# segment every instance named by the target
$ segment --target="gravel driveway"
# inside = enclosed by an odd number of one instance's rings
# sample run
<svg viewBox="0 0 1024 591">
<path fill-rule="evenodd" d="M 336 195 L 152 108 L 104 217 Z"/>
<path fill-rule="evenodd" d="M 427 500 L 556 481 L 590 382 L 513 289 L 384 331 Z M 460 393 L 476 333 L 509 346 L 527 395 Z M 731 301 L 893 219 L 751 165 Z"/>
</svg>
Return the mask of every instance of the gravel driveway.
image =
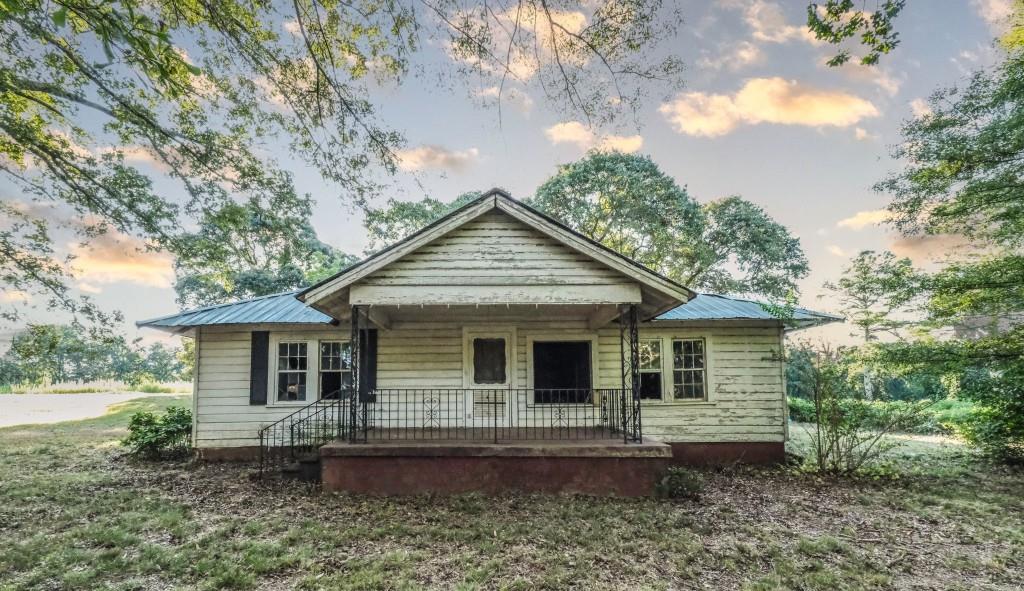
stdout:
<svg viewBox="0 0 1024 591">
<path fill-rule="evenodd" d="M 135 399 L 154 396 L 167 396 L 167 394 L 152 394 L 137 392 L 119 393 L 48 394 L 8 394 L 0 395 L 0 428 L 18 425 L 33 424 L 47 424 L 98 417 L 105 414 L 109 406 Z"/>
</svg>

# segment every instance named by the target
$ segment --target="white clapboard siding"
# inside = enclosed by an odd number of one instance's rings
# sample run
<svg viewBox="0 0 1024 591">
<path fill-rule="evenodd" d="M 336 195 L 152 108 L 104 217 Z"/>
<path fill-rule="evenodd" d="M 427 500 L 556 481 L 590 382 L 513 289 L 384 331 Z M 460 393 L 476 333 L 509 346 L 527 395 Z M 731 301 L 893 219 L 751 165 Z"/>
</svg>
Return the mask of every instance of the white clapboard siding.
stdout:
<svg viewBox="0 0 1024 591">
<path fill-rule="evenodd" d="M 613 303 L 639 301 L 639 288 L 635 281 L 615 270 L 547 236 L 500 211 L 492 211 L 414 251 L 361 280 L 352 288 L 351 297 L 354 303 L 383 304 L 452 303 Z"/>
<path fill-rule="evenodd" d="M 391 329 L 378 332 L 377 385 L 380 390 L 377 419 L 422 421 L 425 409 L 409 403 L 428 394 L 397 390 L 450 389 L 454 392 L 433 393 L 436 411 L 447 419 L 464 416 L 467 403 L 459 391 L 464 387 L 463 356 L 463 329 L 470 328 L 477 334 L 491 325 L 498 331 L 515 330 L 512 370 L 514 388 L 530 388 L 527 344 L 533 340 L 590 340 L 598 342 L 595 387 L 621 388 L 619 329 L 614 325 L 591 332 L 584 316 L 548 315 L 541 309 L 531 314 L 502 310 L 468 311 L 460 316 L 417 321 L 398 320 Z M 786 413 L 784 401 L 779 329 L 768 328 L 655 328 L 643 326 L 639 337 L 662 339 L 664 362 L 662 377 L 667 389 L 671 381 L 671 341 L 675 338 L 704 338 L 707 346 L 708 370 L 708 399 L 704 401 L 669 402 L 653 401 L 643 403 L 644 435 L 666 441 L 707 442 L 783 441 Z M 203 447 L 256 446 L 258 429 L 295 411 L 297 406 L 249 405 L 250 332 L 242 329 L 207 329 L 202 330 L 196 404 L 196 446 Z M 325 331 L 288 331 L 289 338 L 347 340 L 348 328 L 341 326 Z M 526 404 L 525 393 L 507 401 L 512 412 Z M 551 411 L 533 407 L 531 417 L 547 417 Z M 591 420 L 598 407 L 591 407 L 577 415 Z"/>
</svg>

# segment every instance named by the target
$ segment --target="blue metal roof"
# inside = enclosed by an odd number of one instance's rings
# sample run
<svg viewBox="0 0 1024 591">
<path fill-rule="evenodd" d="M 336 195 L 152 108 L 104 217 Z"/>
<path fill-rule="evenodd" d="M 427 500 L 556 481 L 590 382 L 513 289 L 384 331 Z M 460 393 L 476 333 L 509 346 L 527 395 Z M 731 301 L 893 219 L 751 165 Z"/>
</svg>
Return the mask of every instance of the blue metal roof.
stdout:
<svg viewBox="0 0 1024 591">
<path fill-rule="evenodd" d="M 658 321 L 743 320 L 779 320 L 760 302 L 712 294 L 698 294 L 694 299 L 662 314 L 653 320 Z M 801 308 L 793 308 L 793 320 L 801 325 L 816 324 L 843 320 L 842 317 Z"/>
<path fill-rule="evenodd" d="M 206 325 L 259 324 L 330 324 L 333 318 L 308 306 L 296 298 L 298 290 L 232 303 L 223 304 L 190 310 L 159 318 L 137 322 L 137 326 L 176 331 Z M 764 320 L 778 320 L 759 302 L 711 294 L 698 294 L 694 299 L 655 318 L 654 321 Z M 841 317 L 796 307 L 793 312 L 793 319 L 798 326 L 806 326 L 842 320 Z"/>
<path fill-rule="evenodd" d="M 164 329 L 181 329 L 209 325 L 254 324 L 330 324 L 333 318 L 306 305 L 295 297 L 299 291 L 292 291 L 231 303 L 227 303 L 185 311 L 175 314 L 154 319 L 137 322 L 137 326 Z"/>
</svg>

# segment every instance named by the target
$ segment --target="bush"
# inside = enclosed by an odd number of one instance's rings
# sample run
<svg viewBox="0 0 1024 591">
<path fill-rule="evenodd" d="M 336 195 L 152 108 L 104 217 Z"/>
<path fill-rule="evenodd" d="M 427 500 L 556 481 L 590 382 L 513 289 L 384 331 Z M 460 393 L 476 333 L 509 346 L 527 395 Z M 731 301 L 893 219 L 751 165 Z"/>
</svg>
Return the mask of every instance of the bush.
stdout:
<svg viewBox="0 0 1024 591">
<path fill-rule="evenodd" d="M 175 387 L 163 385 L 156 383 L 148 382 L 139 386 L 137 390 L 144 393 L 172 393 L 176 391 Z"/>
<path fill-rule="evenodd" d="M 148 459 L 153 459 L 186 454 L 191 446 L 192 415 L 190 410 L 180 407 L 169 407 L 163 415 L 157 415 L 151 412 L 139 412 L 132 415 L 128 425 L 129 435 L 120 443 L 129 448 L 131 454 Z"/>
<path fill-rule="evenodd" d="M 674 466 L 668 468 L 656 485 L 656 492 L 661 498 L 678 499 L 698 499 L 704 487 L 704 476 L 698 471 L 681 467 Z"/>
<path fill-rule="evenodd" d="M 798 422 L 815 422 L 815 410 L 814 405 L 811 401 L 801 398 L 788 397 L 788 401 L 789 415 L 791 420 Z"/>
</svg>

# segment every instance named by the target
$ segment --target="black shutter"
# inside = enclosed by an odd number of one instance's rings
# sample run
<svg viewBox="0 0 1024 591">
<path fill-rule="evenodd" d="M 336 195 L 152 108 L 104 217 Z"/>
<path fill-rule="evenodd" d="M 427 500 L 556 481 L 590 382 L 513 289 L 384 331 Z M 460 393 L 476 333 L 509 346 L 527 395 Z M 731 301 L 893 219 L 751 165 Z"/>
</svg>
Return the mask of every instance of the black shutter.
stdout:
<svg viewBox="0 0 1024 591">
<path fill-rule="evenodd" d="M 250 386 L 250 405 L 263 405 L 267 404 L 268 385 L 269 331 L 252 331 L 251 336 L 251 363 Z"/>
<path fill-rule="evenodd" d="M 375 396 L 369 393 L 376 389 L 377 367 L 377 349 L 378 331 L 374 329 L 364 329 L 360 331 L 359 356 L 359 366 L 360 400 L 366 402 L 375 402 Z"/>
</svg>

